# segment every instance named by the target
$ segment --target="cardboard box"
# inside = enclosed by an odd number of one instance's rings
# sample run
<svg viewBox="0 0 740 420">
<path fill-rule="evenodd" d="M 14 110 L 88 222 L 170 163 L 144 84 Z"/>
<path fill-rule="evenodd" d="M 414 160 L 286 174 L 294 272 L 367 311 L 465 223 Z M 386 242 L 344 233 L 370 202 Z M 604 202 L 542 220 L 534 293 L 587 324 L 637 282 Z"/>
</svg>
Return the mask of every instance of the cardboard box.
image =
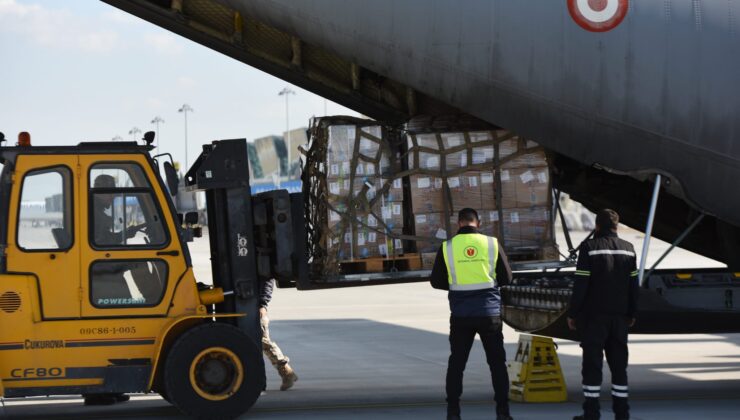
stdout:
<svg viewBox="0 0 740 420">
<path fill-rule="evenodd" d="M 403 227 L 392 228 L 388 228 L 387 233 L 383 233 L 382 227 L 374 228 L 358 223 L 349 226 L 343 231 L 339 230 L 339 225 L 335 226 L 333 233 L 329 235 L 327 251 L 337 256 L 338 262 L 377 257 L 397 256 L 403 254 L 404 250 L 404 241 L 397 237 L 403 234 Z"/>
<path fill-rule="evenodd" d="M 484 147 L 472 147 L 470 150 L 466 149 L 446 153 L 446 168 L 448 172 L 452 171 L 472 165 L 484 164 L 489 165 L 491 170 L 493 169 L 494 159 L 494 146 L 486 146 Z"/>
<path fill-rule="evenodd" d="M 375 184 L 376 196 L 380 194 L 382 197 L 382 201 L 387 202 L 387 201 L 394 202 L 402 202 L 404 197 L 403 192 L 403 179 L 399 178 L 394 179 L 390 178 L 375 178 Z"/>
<path fill-rule="evenodd" d="M 550 193 L 549 170 L 546 166 L 538 168 L 502 169 L 500 173 L 501 181 L 501 206 L 505 209 L 545 206 L 549 203 Z"/>
<path fill-rule="evenodd" d="M 482 234 L 489 236 L 493 236 L 498 238 L 500 235 L 500 222 L 499 211 L 496 209 L 482 209 L 478 210 L 479 216 L 481 222 L 481 226 L 479 230 Z"/>
<path fill-rule="evenodd" d="M 497 207 L 496 200 L 495 173 L 494 171 L 480 171 L 481 201 L 480 209 L 494 209 Z"/>
<path fill-rule="evenodd" d="M 553 242 L 551 218 L 549 207 L 541 207 L 538 208 L 507 209 L 503 211 L 504 215 L 504 222 L 505 242 L 507 250 L 519 248 L 540 248 Z"/>
<path fill-rule="evenodd" d="M 510 169 L 531 168 L 547 166 L 548 164 L 545 152 L 537 143 L 530 140 L 525 140 L 518 137 L 509 138 L 498 143 L 499 163 L 502 169 Z"/>
<path fill-rule="evenodd" d="M 417 252 L 421 253 L 428 252 L 436 252 L 442 242 L 448 239 L 447 222 L 447 217 L 444 213 L 436 212 L 438 213 L 415 214 L 414 218 L 415 236 L 427 239 L 416 243 Z"/>
<path fill-rule="evenodd" d="M 436 172 L 440 170 L 442 157 L 441 150 L 436 134 L 420 134 L 416 135 L 411 135 L 407 136 L 408 155 L 407 158 L 409 169 L 422 169 Z"/>
<path fill-rule="evenodd" d="M 338 125 L 329 127 L 328 132 L 327 157 L 327 176 L 333 178 L 349 178 L 352 171 L 359 176 L 385 174 L 391 174 L 391 161 L 389 157 L 390 149 L 383 144 L 382 130 L 381 126 L 367 126 L 359 127 L 359 140 L 357 134 L 358 127 L 352 125 Z M 355 154 L 356 149 L 358 154 L 354 168 L 350 167 Z M 381 163 L 379 168 L 377 162 Z"/>
<path fill-rule="evenodd" d="M 472 171 L 453 176 L 448 177 L 446 181 L 449 188 L 452 206 L 451 208 L 452 212 L 457 212 L 464 208 L 480 209 L 482 206 L 482 202 L 481 198 L 482 194 L 481 175 L 480 171 Z"/>
<path fill-rule="evenodd" d="M 404 225 L 403 204 L 398 202 L 389 202 L 384 204 L 379 203 L 374 206 L 371 213 L 366 215 L 358 216 L 358 221 L 362 224 L 366 225 L 372 228 L 383 229 L 403 229 Z"/>
<path fill-rule="evenodd" d="M 412 212 L 414 214 L 419 214 L 432 213 L 444 211 L 444 195 L 443 182 L 442 178 L 423 175 L 410 175 L 410 185 Z"/>
<path fill-rule="evenodd" d="M 422 269 L 425 270 L 430 270 L 433 268 L 436 258 L 437 252 L 424 252 L 426 253 L 421 253 Z"/>
<path fill-rule="evenodd" d="M 386 257 L 402 255 L 404 252 L 404 241 L 398 237 L 403 234 L 403 227 L 387 228 L 384 233 L 382 228 L 375 229 L 365 226 L 357 225 L 355 228 L 356 233 L 354 239 L 356 244 L 355 249 L 356 258 Z"/>
<path fill-rule="evenodd" d="M 327 248 L 330 253 L 335 253 L 337 260 L 341 261 L 391 255 L 398 255 L 403 252 L 404 241 L 393 239 L 403 233 L 404 223 L 403 204 L 399 202 L 376 203 L 371 212 L 356 211 L 355 216 L 352 220 L 345 204 L 341 202 L 333 204 L 334 209 L 328 209 L 329 242 Z"/>
</svg>

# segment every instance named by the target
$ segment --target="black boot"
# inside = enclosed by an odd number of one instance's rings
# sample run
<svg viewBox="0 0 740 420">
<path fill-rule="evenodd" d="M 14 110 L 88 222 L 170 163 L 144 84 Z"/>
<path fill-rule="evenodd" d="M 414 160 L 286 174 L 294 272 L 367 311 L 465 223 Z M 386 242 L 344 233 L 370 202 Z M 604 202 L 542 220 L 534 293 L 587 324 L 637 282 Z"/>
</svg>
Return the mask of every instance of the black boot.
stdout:
<svg viewBox="0 0 740 420">
<path fill-rule="evenodd" d="M 460 407 L 459 402 L 455 403 L 456 402 L 449 403 L 451 402 L 448 402 L 447 411 L 447 420 L 461 420 L 460 413 Z"/>
</svg>

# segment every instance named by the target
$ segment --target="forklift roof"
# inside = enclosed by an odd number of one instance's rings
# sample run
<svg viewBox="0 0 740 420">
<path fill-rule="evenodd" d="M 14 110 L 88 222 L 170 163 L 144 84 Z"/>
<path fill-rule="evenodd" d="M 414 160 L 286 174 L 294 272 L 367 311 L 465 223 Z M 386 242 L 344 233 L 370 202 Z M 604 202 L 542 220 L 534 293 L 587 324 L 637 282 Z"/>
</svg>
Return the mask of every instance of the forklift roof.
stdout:
<svg viewBox="0 0 740 420">
<path fill-rule="evenodd" d="M 145 153 L 152 150 L 155 147 L 148 145 L 142 145 L 135 142 L 82 142 L 75 146 L 22 146 L 0 147 L 0 162 L 4 163 L 5 161 L 12 160 L 19 154 L 111 154 L 132 153 Z"/>
</svg>

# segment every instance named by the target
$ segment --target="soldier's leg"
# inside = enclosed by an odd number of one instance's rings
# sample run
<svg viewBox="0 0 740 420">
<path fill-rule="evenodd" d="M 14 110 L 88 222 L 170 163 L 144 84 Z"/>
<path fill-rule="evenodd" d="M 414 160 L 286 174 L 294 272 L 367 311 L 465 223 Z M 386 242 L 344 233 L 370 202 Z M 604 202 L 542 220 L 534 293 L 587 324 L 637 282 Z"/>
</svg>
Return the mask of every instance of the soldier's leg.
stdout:
<svg viewBox="0 0 740 420">
<path fill-rule="evenodd" d="M 586 419 L 596 419 L 600 418 L 600 405 L 599 401 L 602 378 L 603 352 L 607 334 L 607 329 L 604 320 L 593 317 L 584 321 L 580 327 L 582 336 L 581 346 L 583 351 L 582 370 L 582 382 L 584 398 L 583 410 Z"/>
<path fill-rule="evenodd" d="M 262 315 L 260 320 L 262 331 L 262 346 L 264 354 L 266 355 L 278 372 L 282 380 L 280 388 L 281 391 L 285 391 L 291 388 L 298 379 L 298 377 L 289 363 L 289 358 L 283 354 L 280 348 L 275 342 L 271 340 L 269 332 L 269 317 L 266 315 Z"/>
<path fill-rule="evenodd" d="M 279 347 L 275 342 L 271 340 L 269 332 L 269 319 L 267 315 L 263 315 L 260 320 L 262 331 L 262 348 L 264 353 L 273 365 L 277 368 L 289 362 L 289 358 L 284 355 Z"/>
<path fill-rule="evenodd" d="M 446 391 L 448 407 L 448 414 L 459 414 L 460 410 L 460 399 L 463 389 L 463 374 L 475 336 L 476 331 L 468 319 L 451 317 L 450 320 L 450 333 L 449 337 L 451 352 L 449 359 L 446 380 Z"/>
<path fill-rule="evenodd" d="M 610 333 L 606 343 L 605 349 L 606 357 L 611 373 L 612 379 L 612 393 L 613 409 L 616 419 L 623 420 L 629 419 L 628 388 L 627 365 L 628 367 L 628 331 L 629 327 L 628 320 L 620 317 L 614 319 L 611 324 Z"/>
<path fill-rule="evenodd" d="M 500 317 L 492 317 L 486 319 L 484 323 L 478 331 L 486 354 L 487 362 L 491 371 L 492 381 L 495 393 L 495 400 L 497 404 L 496 411 L 498 415 L 509 415 L 509 402 L 508 398 L 509 390 L 509 381 L 506 363 L 506 358 L 502 328 L 502 323 Z"/>
</svg>

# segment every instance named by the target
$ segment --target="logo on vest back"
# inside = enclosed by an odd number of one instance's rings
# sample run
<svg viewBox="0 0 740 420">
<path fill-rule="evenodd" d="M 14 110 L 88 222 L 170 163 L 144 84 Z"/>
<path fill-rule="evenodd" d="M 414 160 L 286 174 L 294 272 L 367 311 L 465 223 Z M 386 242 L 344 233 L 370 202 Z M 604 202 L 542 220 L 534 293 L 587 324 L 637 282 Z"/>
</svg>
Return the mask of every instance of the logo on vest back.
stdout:
<svg viewBox="0 0 740 420">
<path fill-rule="evenodd" d="M 478 255 L 478 251 L 476 247 L 472 246 L 468 246 L 470 247 L 465 248 L 464 252 L 466 257 L 469 258 L 474 258 Z"/>
</svg>

